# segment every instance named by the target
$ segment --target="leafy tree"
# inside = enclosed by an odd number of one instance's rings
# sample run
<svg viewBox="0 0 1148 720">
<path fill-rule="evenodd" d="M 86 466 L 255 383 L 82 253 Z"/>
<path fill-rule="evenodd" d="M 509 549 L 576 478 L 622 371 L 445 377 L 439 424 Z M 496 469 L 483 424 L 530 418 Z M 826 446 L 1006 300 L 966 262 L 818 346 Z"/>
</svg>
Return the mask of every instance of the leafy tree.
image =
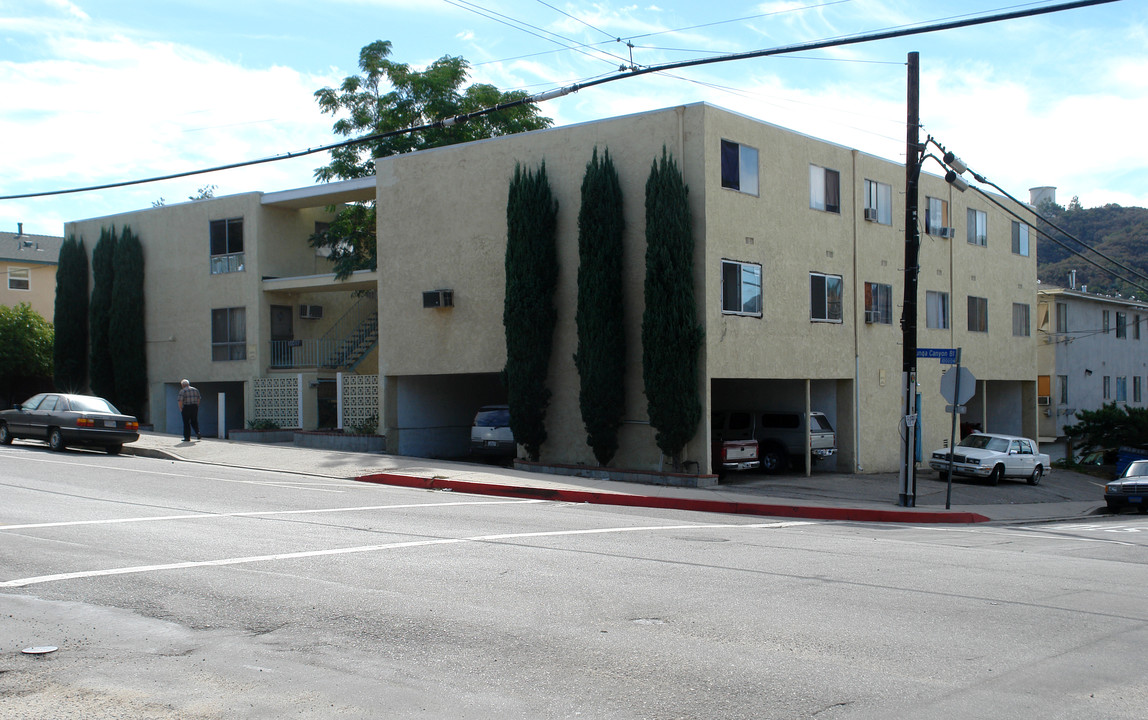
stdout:
<svg viewBox="0 0 1148 720">
<path fill-rule="evenodd" d="M 54 331 L 51 323 L 34 311 L 27 302 L 13 307 L 0 305 L 0 389 L 8 405 L 19 402 L 40 391 L 49 389 L 53 366 Z"/>
<path fill-rule="evenodd" d="M 66 392 L 78 392 L 84 389 L 87 378 L 88 355 L 89 305 L 89 265 L 83 241 L 71 236 L 61 246 L 56 277 L 56 293 L 54 311 L 54 383 L 56 388 Z"/>
<path fill-rule="evenodd" d="M 1114 402 L 1103 405 L 1099 410 L 1082 410 L 1077 412 L 1078 423 L 1064 427 L 1066 435 L 1082 450 L 1113 448 L 1124 446 L 1142 447 L 1148 444 L 1148 408 L 1127 406 L 1120 407 Z"/>
<path fill-rule="evenodd" d="M 581 186 L 581 206 L 578 219 L 579 239 L 578 295 L 576 317 L 578 345 L 574 359 L 580 378 L 580 408 L 587 435 L 587 441 L 600 465 L 606 466 L 618 450 L 618 431 L 622 424 L 625 409 L 624 382 L 626 350 L 623 305 L 623 237 L 624 223 L 620 182 L 608 151 L 600 159 L 595 147 Z"/>
<path fill-rule="evenodd" d="M 138 237 L 126 225 L 115 247 L 114 261 L 115 269 L 112 294 L 113 300 L 109 316 L 108 341 L 112 356 L 116 404 L 125 412 L 139 416 L 143 415 L 148 392 L 147 381 L 144 312 L 144 264 L 143 249 Z"/>
<path fill-rule="evenodd" d="M 646 245 L 645 308 L 642 321 L 643 377 L 650 423 L 657 430 L 656 443 L 665 454 L 671 457 L 675 469 L 681 468 L 681 451 L 694 435 L 701 418 L 701 404 L 697 394 L 698 358 L 704 331 L 697 322 L 694 294 L 693 256 L 694 247 L 687 189 L 676 163 L 663 146 L 661 161 L 654 161 L 646 186 Z"/>
<path fill-rule="evenodd" d="M 90 330 L 90 360 L 89 367 L 91 391 L 95 394 L 112 400 L 115 396 L 115 382 L 109 333 L 115 271 L 116 238 L 114 228 L 101 228 L 100 238 L 93 251 L 92 259 L 93 285 L 89 308 Z"/>
<path fill-rule="evenodd" d="M 380 40 L 361 48 L 359 59 L 360 74 L 346 77 L 338 88 L 325 87 L 314 93 L 322 112 L 338 117 L 333 126 L 334 133 L 349 138 L 362 137 L 425 125 L 524 98 L 526 93 L 515 91 L 505 93 L 486 83 L 462 88 L 468 77 L 469 63 L 461 57 L 444 56 L 422 71 L 412 70 L 409 65 L 390 61 L 392 42 Z M 553 121 L 539 114 L 537 106 L 528 103 L 460 123 L 334 149 L 329 164 L 314 171 L 318 180 L 352 179 L 374 175 L 374 158 L 549 127 Z M 331 247 L 338 277 L 345 277 L 356 269 L 375 269 L 375 245 L 374 206 L 369 204 L 370 213 L 350 207 L 343 211 L 352 217 L 337 219 L 327 232 L 314 234 L 310 240 L 314 247 Z M 370 219 L 371 225 L 355 224 Z"/>
<path fill-rule="evenodd" d="M 507 362 L 504 375 L 506 381 L 511 428 L 517 442 L 525 447 L 531 460 L 538 461 L 541 447 L 547 436 L 544 421 L 551 393 L 546 384 L 552 348 L 553 334 L 557 316 L 553 296 L 558 274 L 555 234 L 558 203 L 553 199 L 544 162 L 536 174 L 517 165 L 509 189 L 507 208 L 507 241 L 505 261 L 505 281 L 504 322 L 507 353 Z"/>
</svg>

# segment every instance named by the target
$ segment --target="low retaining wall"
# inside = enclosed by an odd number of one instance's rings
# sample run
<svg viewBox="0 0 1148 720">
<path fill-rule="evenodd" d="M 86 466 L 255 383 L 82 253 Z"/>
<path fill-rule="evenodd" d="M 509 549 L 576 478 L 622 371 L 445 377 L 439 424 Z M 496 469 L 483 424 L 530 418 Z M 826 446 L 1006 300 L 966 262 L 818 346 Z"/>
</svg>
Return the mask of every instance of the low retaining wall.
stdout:
<svg viewBox="0 0 1148 720">
<path fill-rule="evenodd" d="M 703 488 L 716 486 L 719 484 L 717 475 L 664 472 L 595 467 L 580 465 L 569 465 L 537 463 L 517 458 L 514 462 L 514 468 L 528 471 L 547 474 L 600 479 L 656 485 Z"/>
<path fill-rule="evenodd" d="M 296 431 L 289 429 L 260 430 L 246 429 L 232 429 L 227 432 L 228 439 L 242 442 L 265 443 L 285 443 L 292 442 Z"/>
<path fill-rule="evenodd" d="M 354 452 L 383 452 L 386 448 L 386 438 L 382 435 L 347 434 L 339 432 L 311 431 L 295 431 L 294 436 L 294 443 L 296 447 Z"/>
</svg>

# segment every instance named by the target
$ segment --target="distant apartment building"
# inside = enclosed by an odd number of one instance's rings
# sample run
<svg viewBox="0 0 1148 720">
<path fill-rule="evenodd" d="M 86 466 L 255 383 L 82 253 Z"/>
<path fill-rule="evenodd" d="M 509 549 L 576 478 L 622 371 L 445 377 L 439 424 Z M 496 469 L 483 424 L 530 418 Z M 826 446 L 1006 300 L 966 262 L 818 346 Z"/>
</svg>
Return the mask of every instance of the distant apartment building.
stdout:
<svg viewBox="0 0 1148 720">
<path fill-rule="evenodd" d="M 1148 407 L 1148 303 L 1127 298 L 1111 297 L 1074 289 L 1042 286 L 1038 293 L 1038 414 L 1040 441 L 1060 457 L 1065 453 L 1065 426 L 1077 422 L 1076 412 L 1083 410 L 1095 410 L 1109 403 L 1133 407 Z"/>
<path fill-rule="evenodd" d="M 0 231 L 0 275 L 4 279 L 0 283 L 0 305 L 13 307 L 22 303 L 28 303 L 34 311 L 52 323 L 54 315 L 56 276 L 60 249 L 63 243 L 62 237 L 23 233 L 23 225 L 19 224 L 15 233 Z"/>
</svg>

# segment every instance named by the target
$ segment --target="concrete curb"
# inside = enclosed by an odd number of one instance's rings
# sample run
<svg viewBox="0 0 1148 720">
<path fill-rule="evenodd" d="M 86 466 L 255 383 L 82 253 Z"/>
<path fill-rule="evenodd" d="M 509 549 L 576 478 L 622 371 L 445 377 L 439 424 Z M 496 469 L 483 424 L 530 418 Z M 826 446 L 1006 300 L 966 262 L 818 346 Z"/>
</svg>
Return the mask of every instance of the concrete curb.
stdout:
<svg viewBox="0 0 1148 720">
<path fill-rule="evenodd" d="M 381 473 L 357 477 L 356 481 L 413 488 L 447 490 L 475 494 L 632 507 L 642 507 L 720 513 L 830 520 L 844 520 L 864 522 L 893 522 L 925 524 L 964 524 L 990 522 L 990 518 L 978 513 L 955 511 L 892 510 L 751 503 L 728 501 L 645 496 L 554 488 L 542 488 L 428 478 L 387 473 Z"/>
</svg>

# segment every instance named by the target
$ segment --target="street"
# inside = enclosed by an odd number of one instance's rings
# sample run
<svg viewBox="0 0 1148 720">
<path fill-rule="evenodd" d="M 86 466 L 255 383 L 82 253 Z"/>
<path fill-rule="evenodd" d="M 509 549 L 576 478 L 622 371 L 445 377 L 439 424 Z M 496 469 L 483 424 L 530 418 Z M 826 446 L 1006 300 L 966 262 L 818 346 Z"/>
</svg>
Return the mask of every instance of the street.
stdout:
<svg viewBox="0 0 1148 720">
<path fill-rule="evenodd" d="M 20 442 L 0 450 L 0 717 L 169 718 L 998 718 L 1139 718 L 1148 702 L 1146 683 L 1148 518 L 1134 514 L 1033 525 L 917 526 L 820 522 L 468 496 L 289 474 L 76 451 L 60 454 Z M 59 650 L 34 656 L 20 650 L 45 645 Z"/>
</svg>

